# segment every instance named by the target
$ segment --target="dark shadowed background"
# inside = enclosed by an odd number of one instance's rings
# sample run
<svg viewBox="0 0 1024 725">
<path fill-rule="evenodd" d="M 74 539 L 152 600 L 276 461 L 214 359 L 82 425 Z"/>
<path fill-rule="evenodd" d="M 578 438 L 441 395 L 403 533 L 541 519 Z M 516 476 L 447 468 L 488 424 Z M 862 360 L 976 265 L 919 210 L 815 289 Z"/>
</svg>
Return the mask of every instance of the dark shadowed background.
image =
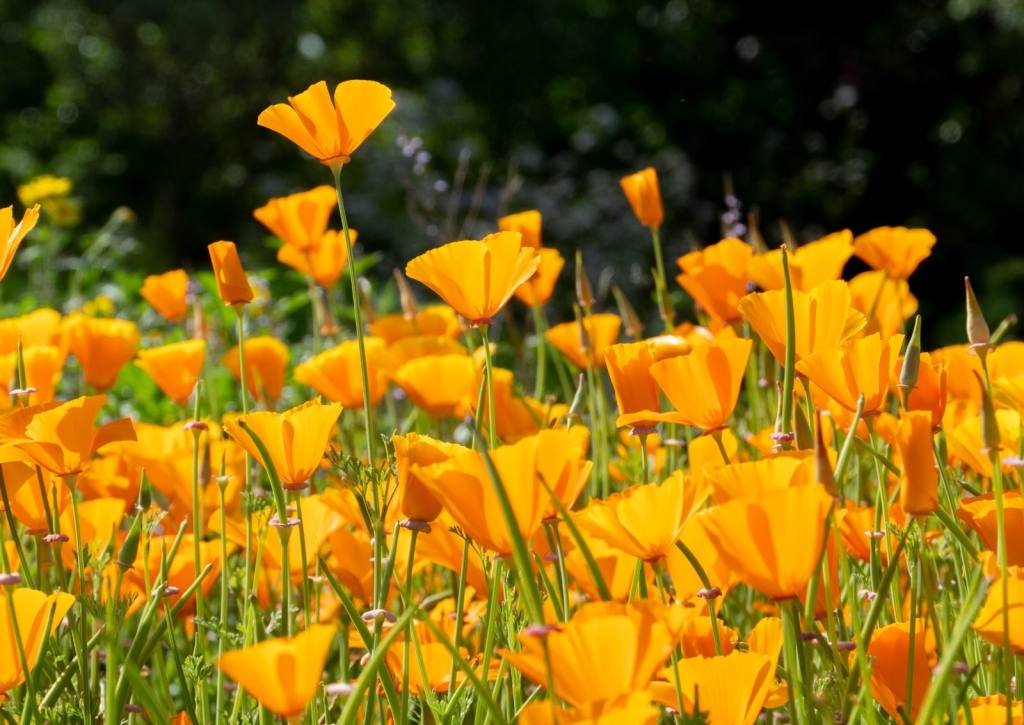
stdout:
<svg viewBox="0 0 1024 725">
<path fill-rule="evenodd" d="M 857 233 L 879 225 L 928 226 L 939 238 L 934 252 L 910 281 L 926 319 L 926 345 L 962 340 L 962 274 L 972 274 L 991 323 L 1023 306 L 1024 255 L 1020 240 L 1024 194 L 1024 5 L 1009 1 L 952 0 L 845 3 L 814 11 L 761 2 L 590 0 L 309 0 L 305 2 L 182 0 L 0 0 L 0 201 L 11 203 L 16 186 L 43 172 L 71 176 L 85 213 L 81 229 L 99 227 L 122 204 L 136 212 L 137 266 L 156 272 L 178 265 L 207 267 L 205 244 L 218 239 L 235 239 L 253 264 L 272 262 L 273 250 L 250 212 L 269 198 L 332 181 L 328 171 L 255 122 L 259 111 L 318 80 L 375 79 L 394 88 L 398 108 L 345 169 L 346 201 L 365 252 L 382 252 L 379 276 L 436 243 L 490 232 L 499 213 L 537 207 L 544 213 L 544 241 L 568 258 L 580 247 L 595 282 L 607 268 L 640 308 L 650 310 L 652 256 L 646 231 L 632 217 L 617 185 L 621 174 L 652 164 L 659 169 L 667 209 L 664 233 L 668 259 L 719 239 L 724 174 L 729 172 L 745 211 L 756 209 L 769 242 L 780 241 L 779 220 L 786 219 L 802 242 L 846 226 Z M 567 266 L 559 306 L 567 305 L 572 270 Z M 676 304 L 683 311 L 690 302 L 677 291 Z"/>
</svg>

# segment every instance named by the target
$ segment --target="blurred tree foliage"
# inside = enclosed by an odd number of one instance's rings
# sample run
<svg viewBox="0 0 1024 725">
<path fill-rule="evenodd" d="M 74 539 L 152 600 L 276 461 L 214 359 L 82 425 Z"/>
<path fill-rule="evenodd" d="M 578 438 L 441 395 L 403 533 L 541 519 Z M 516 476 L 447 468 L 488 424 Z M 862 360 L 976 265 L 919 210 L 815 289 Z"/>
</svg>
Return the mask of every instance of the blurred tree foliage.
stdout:
<svg viewBox="0 0 1024 725">
<path fill-rule="evenodd" d="M 353 221 L 367 250 L 383 252 L 382 273 L 423 249 L 453 237 L 487 233 L 501 211 L 537 207 L 545 214 L 545 242 L 569 255 L 580 246 L 595 277 L 608 268 L 639 305 L 649 299 L 651 254 L 646 233 L 630 215 L 616 183 L 621 174 L 652 163 L 660 170 L 668 212 L 665 233 L 669 258 L 718 239 L 724 172 L 729 171 L 745 210 L 757 208 L 766 237 L 779 241 L 778 220 L 785 218 L 803 241 L 846 226 L 858 233 L 876 225 L 925 225 L 940 241 L 911 283 L 933 325 L 926 335 L 933 342 L 961 339 L 962 273 L 975 275 L 991 320 L 1021 308 L 1024 255 L 1018 250 L 1024 194 L 1024 4 L 1016 0 L 905 0 L 791 8 L 779 3 L 697 0 L 523 0 L 511 4 L 470 0 L 175 0 L 0 0 L 0 199 L 9 204 L 17 185 L 44 171 L 73 177 L 85 211 L 84 224 L 99 227 L 119 204 L 136 211 L 143 266 L 158 270 L 182 263 L 206 266 L 204 245 L 219 238 L 236 239 L 248 254 L 267 261 L 272 254 L 250 211 L 272 196 L 330 182 L 330 173 L 254 122 L 260 110 L 321 79 L 374 78 L 395 88 L 399 109 L 359 153 L 344 178 Z"/>
</svg>

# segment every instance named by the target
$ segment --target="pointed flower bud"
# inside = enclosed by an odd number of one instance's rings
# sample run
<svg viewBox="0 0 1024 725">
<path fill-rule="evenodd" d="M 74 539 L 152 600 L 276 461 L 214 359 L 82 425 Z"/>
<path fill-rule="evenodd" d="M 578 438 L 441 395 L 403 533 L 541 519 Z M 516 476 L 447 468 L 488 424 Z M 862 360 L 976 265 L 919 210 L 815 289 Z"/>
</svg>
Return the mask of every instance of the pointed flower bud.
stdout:
<svg viewBox="0 0 1024 725">
<path fill-rule="evenodd" d="M 398 287 L 400 302 L 404 318 L 410 320 L 415 319 L 418 309 L 417 300 L 404 275 L 400 269 L 395 268 L 393 273 Z"/>
<path fill-rule="evenodd" d="M 986 345 L 990 343 L 990 332 L 970 283 L 969 277 L 965 277 L 967 316 L 967 332 L 969 341 L 972 346 L 979 345 Z"/>
<path fill-rule="evenodd" d="M 124 569 L 132 569 L 138 554 L 140 534 L 141 532 L 141 519 L 142 513 L 136 516 L 121 548 L 116 563 L 118 566 Z"/>
<path fill-rule="evenodd" d="M 577 250 L 576 257 L 576 292 L 578 304 L 585 309 L 593 305 L 596 300 L 590 283 L 583 266 L 581 250 Z"/>
<path fill-rule="evenodd" d="M 820 411 L 815 410 L 815 441 L 814 445 L 815 459 L 814 470 L 816 482 L 824 487 L 830 495 L 837 497 L 839 494 L 827 448 L 824 441 L 821 415 Z"/>
<path fill-rule="evenodd" d="M 611 288 L 619 309 L 620 315 L 626 324 L 626 334 L 634 339 L 640 339 L 644 326 L 636 312 L 617 284 L 612 283 Z"/>
<path fill-rule="evenodd" d="M 794 429 L 796 448 L 798 450 L 809 450 L 815 447 L 814 439 L 806 416 L 801 405 L 794 405 Z"/>
<path fill-rule="evenodd" d="M 899 387 L 905 389 L 905 399 L 909 398 L 910 393 L 917 385 L 919 374 L 921 350 L 921 316 L 917 315 L 911 339 L 906 350 L 900 376 Z"/>
</svg>

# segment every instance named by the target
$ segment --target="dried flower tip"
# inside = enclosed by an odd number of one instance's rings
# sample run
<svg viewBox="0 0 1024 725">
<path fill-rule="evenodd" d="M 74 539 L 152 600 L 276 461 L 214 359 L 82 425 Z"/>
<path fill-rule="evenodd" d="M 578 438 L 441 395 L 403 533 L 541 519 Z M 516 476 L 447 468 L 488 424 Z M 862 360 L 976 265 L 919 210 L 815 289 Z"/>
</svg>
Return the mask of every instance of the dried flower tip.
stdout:
<svg viewBox="0 0 1024 725">
<path fill-rule="evenodd" d="M 219 486 L 225 487 L 235 476 L 229 475 L 220 475 L 215 477 L 215 479 Z"/>
<path fill-rule="evenodd" d="M 13 586 L 22 583 L 22 578 L 18 572 L 14 572 L 9 574 L 0 574 L 0 586 Z"/>
<path fill-rule="evenodd" d="M 384 609 L 374 609 L 366 612 L 361 615 L 362 620 L 366 622 L 372 622 L 381 619 L 389 623 L 393 624 L 397 622 L 397 617 L 392 613 Z"/>
<path fill-rule="evenodd" d="M 43 541 L 47 543 L 64 543 L 69 542 L 69 535 L 65 534 L 49 534 L 43 537 Z"/>
<path fill-rule="evenodd" d="M 412 531 L 428 533 L 432 530 L 428 522 L 414 519 L 407 519 L 398 523 L 398 526 L 408 529 Z"/>
<path fill-rule="evenodd" d="M 329 696 L 349 696 L 354 692 L 355 688 L 351 683 L 338 682 L 340 683 L 331 683 L 324 686 L 325 694 Z"/>
<path fill-rule="evenodd" d="M 289 517 L 285 523 L 282 523 L 276 514 L 268 523 L 271 526 L 282 528 L 294 527 L 300 523 L 300 519 Z"/>
<path fill-rule="evenodd" d="M 876 593 L 866 589 L 863 589 L 858 592 L 858 596 L 866 601 L 870 602 L 874 600 L 877 595 Z"/>
<path fill-rule="evenodd" d="M 191 421 L 186 423 L 184 427 L 185 430 L 192 430 L 205 431 L 209 430 L 209 426 L 205 423 L 201 421 Z"/>
<path fill-rule="evenodd" d="M 132 564 L 126 563 L 120 560 L 116 560 L 114 563 L 121 568 L 127 570 L 134 570 L 134 566 Z"/>
<path fill-rule="evenodd" d="M 722 590 L 716 586 L 708 588 L 703 588 L 698 591 L 696 595 L 699 598 L 707 600 L 716 599 L 722 596 Z"/>
<path fill-rule="evenodd" d="M 283 490 L 288 491 L 298 491 L 303 490 L 309 488 L 309 482 L 304 482 L 302 483 L 291 483 L 282 485 Z"/>
<path fill-rule="evenodd" d="M 687 442 L 683 439 L 668 438 L 662 441 L 662 446 L 675 447 L 685 447 Z"/>
<path fill-rule="evenodd" d="M 552 624 L 533 624 L 526 627 L 522 630 L 522 635 L 529 637 L 538 637 L 545 636 L 552 632 L 558 632 L 562 631 L 558 625 Z"/>
<path fill-rule="evenodd" d="M 130 703 L 124 705 L 123 712 L 130 713 L 140 714 L 144 711 L 140 706 Z"/>
</svg>

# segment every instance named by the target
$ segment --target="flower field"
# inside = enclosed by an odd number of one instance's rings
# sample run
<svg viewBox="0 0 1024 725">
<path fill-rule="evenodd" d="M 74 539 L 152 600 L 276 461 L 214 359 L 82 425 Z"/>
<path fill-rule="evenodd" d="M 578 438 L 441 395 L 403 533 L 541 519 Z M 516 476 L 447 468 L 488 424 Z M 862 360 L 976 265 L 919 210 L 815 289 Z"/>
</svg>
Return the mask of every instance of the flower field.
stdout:
<svg viewBox="0 0 1024 725">
<path fill-rule="evenodd" d="M 786 722 L 1024 724 L 1024 416 L 1024 343 L 1003 340 L 1017 320 L 988 321 L 966 279 L 964 344 L 926 352 L 911 278 L 937 242 L 929 230 L 887 226 L 768 250 L 753 217 L 745 225 L 732 198 L 727 238 L 673 260 L 662 258 L 663 206 L 654 167 L 623 177 L 621 187 L 639 223 L 650 230 L 654 282 L 662 327 L 648 330 L 622 291 L 612 285 L 614 305 L 600 304 L 582 263 L 542 244 L 542 215 L 530 209 L 496 219 L 489 237 L 448 243 L 412 259 L 389 280 L 355 245 L 360 219 L 345 214 L 346 167 L 395 106 L 390 89 L 372 81 L 345 81 L 332 90 L 322 82 L 262 112 L 257 121 L 274 143 L 298 145 L 333 183 L 268 201 L 252 214 L 279 242 L 276 270 L 251 269 L 233 242 L 209 240 L 209 267 L 134 278 L 116 267 L 131 212 L 119 209 L 53 285 L 45 270 L 79 214 L 69 180 L 43 176 L 19 189 L 19 204 L 0 209 L 0 278 L 29 289 L 18 313 L 0 321 L 0 715 L 6 723 L 308 723 L 521 725 Z M 549 321 L 547 308 L 565 269 L 575 277 L 573 318 Z M 303 280 L 304 289 L 276 300 L 274 281 L 283 269 Z M 677 284 L 696 302 L 692 310 L 674 310 L 670 290 Z M 871 269 L 844 281 L 844 267 L 855 256 Z M 309 334 L 289 337 L 297 317 Z"/>
</svg>

